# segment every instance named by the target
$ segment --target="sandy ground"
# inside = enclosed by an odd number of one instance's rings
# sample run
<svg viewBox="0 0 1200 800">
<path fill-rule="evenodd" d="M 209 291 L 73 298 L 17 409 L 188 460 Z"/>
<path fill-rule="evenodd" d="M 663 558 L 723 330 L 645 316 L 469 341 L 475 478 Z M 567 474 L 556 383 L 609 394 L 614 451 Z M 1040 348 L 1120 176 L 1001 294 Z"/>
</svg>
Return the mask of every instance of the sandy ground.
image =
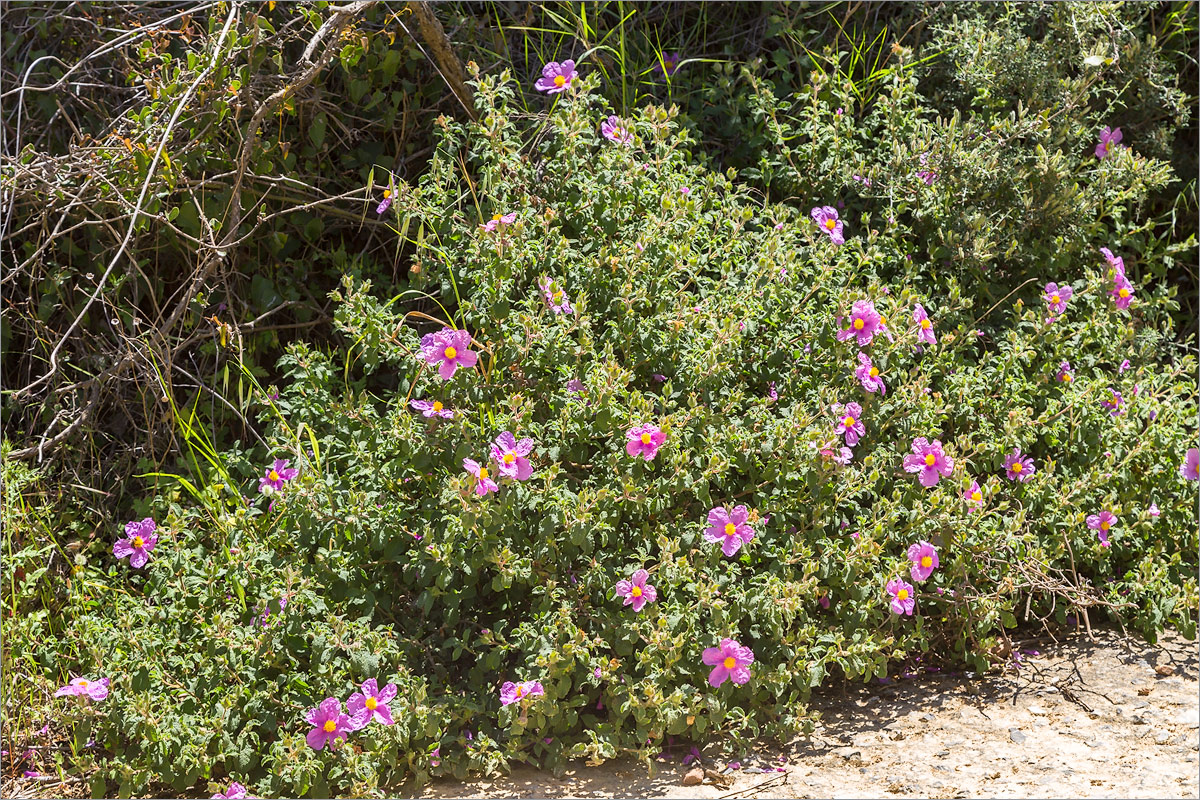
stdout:
<svg viewBox="0 0 1200 800">
<path fill-rule="evenodd" d="M 581 765 L 560 777 L 521 766 L 505 777 L 464 783 L 443 780 L 423 788 L 421 797 L 692 797 L 707 798 L 1020 797 L 1153 798 L 1198 797 L 1198 759 L 1200 717 L 1197 644 L 1168 633 L 1156 645 L 1099 630 L 1094 643 L 1081 633 L 1060 641 L 1027 642 L 1019 671 L 976 679 L 963 675 L 935 674 L 823 691 L 811 703 L 822 714 L 822 723 L 812 737 L 738 758 L 739 769 L 731 769 L 726 759 L 704 758 L 703 766 L 710 772 L 701 785 L 683 785 L 686 768 L 677 760 L 658 764 L 652 775 L 640 764 L 618 761 L 591 768 Z"/>
</svg>

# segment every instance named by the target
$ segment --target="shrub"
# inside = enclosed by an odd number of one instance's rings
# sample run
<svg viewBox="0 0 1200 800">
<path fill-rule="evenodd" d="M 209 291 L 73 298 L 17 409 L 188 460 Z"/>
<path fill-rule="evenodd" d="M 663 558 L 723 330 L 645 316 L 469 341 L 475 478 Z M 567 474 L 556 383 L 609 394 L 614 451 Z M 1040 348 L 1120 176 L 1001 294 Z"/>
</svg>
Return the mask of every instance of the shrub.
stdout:
<svg viewBox="0 0 1200 800">
<path fill-rule="evenodd" d="M 1150 636 L 1169 623 L 1194 636 L 1197 606 L 1195 488 L 1177 472 L 1194 435 L 1196 361 L 1172 340 L 1173 287 L 1139 281 L 1130 310 L 1116 309 L 1102 245 L 1131 260 L 1139 256 L 1098 222 L 1064 219 L 1090 241 L 1055 257 L 996 258 L 1029 276 L 1001 294 L 973 264 L 947 263 L 928 231 L 953 229 L 963 180 L 1015 181 L 952 126 L 940 129 L 921 119 L 912 86 L 900 75 L 873 123 L 895 130 L 894 158 L 876 160 L 870 179 L 892 195 L 852 191 L 860 124 L 814 100 L 804 133 L 824 154 L 804 161 L 813 206 L 841 207 L 842 246 L 796 205 L 766 204 L 737 175 L 704 168 L 674 109 L 648 105 L 623 122 L 636 136 L 631 147 L 605 140 L 598 125 L 610 112 L 586 71 L 537 117 L 513 113 L 518 88 L 506 76 L 477 78 L 478 125 L 441 119 L 432 164 L 418 184 L 401 184 L 389 218 L 414 251 L 408 289 L 393 297 L 350 275 L 334 298 L 346 347 L 327 351 L 297 341 L 283 358 L 281 390 L 254 388 L 269 450 L 213 452 L 145 510 L 159 521 L 157 549 L 141 572 L 107 557 L 87 561 L 71 581 L 68 632 L 40 664 L 47 673 L 105 674 L 113 681 L 109 698 L 77 719 L 105 753 L 80 749 L 77 762 L 132 793 L 160 781 L 177 790 L 230 775 L 260 794 L 371 795 L 404 779 L 501 769 L 514 760 L 560 768 L 567 758 L 652 757 L 670 736 L 730 741 L 809 730 L 808 692 L 830 679 L 869 680 L 917 657 L 954 659 L 981 671 L 1003 661 L 1006 630 L 1025 620 L 1063 626 L 1071 613 L 1118 620 Z M 344 699 L 368 677 L 397 684 L 393 726 L 369 725 L 333 751 L 308 748 L 304 712 L 328 696 Z M 1140 178 L 1167 170 L 1133 148 L 1060 194 L 1118 205 Z M 497 491 L 480 495 L 465 458 L 499 475 L 490 447 L 506 431 L 533 468 L 526 481 L 499 477 Z M 938 481 L 905 470 L 916 439 L 940 440 Z M 869 345 L 842 334 L 862 300 L 885 318 Z M 635 612 L 614 587 L 644 568 L 657 598 Z M 279 491 L 247 500 L 274 457 L 299 470 Z M 977 219 L 981 236 L 1022 209 L 1008 191 Z M 915 580 L 907 550 L 923 541 L 935 546 L 939 562 L 925 581 Z M 1049 280 L 1074 289 L 1065 312 L 1050 316 L 1041 292 Z M 912 153 L 947 152 L 932 183 L 916 177 Z M 865 430 L 846 463 L 837 427 L 852 413 Z M 544 693 L 501 705 L 503 683 L 538 680 Z M 743 545 L 725 550 L 706 533 L 714 507 L 748 512 L 714 516 L 717 539 L 732 525 Z M 1005 460 L 1019 449 L 1037 469 L 1026 482 L 1006 478 Z M 1104 509 L 1117 515 L 1106 544 L 1086 520 Z M 887 391 L 865 391 L 860 354 L 878 369 Z M 736 651 L 734 680 L 710 687 L 710 672 Z M 705 656 L 727 637 L 754 653 L 746 683 L 741 649 Z M 918 342 L 917 304 L 926 311 L 937 343 Z M 445 380 L 437 362 L 475 352 Z M 452 418 L 418 412 L 413 401 L 440 402 Z M 468 340 L 432 340 L 447 327 L 470 332 Z M 963 498 L 978 481 L 981 503 Z M 1069 360 L 1074 380 L 1056 378 Z"/>
</svg>

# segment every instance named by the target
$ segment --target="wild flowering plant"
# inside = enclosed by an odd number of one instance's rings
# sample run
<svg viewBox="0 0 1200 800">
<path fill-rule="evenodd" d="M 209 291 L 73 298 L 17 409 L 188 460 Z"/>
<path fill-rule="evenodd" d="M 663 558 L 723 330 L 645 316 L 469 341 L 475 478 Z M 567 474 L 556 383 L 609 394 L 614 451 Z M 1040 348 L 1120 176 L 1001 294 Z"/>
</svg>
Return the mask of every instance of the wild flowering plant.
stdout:
<svg viewBox="0 0 1200 800">
<path fill-rule="evenodd" d="M 864 142 L 883 140 L 884 121 L 840 116 L 814 93 L 809 138 L 835 150 L 809 160 L 815 187 L 795 205 L 769 202 L 735 172 L 710 172 L 674 109 L 645 105 L 618 120 L 632 138 L 618 142 L 597 125 L 612 108 L 583 64 L 547 64 L 535 89 L 555 96 L 531 119 L 508 76 L 476 77 L 477 123 L 443 119 L 427 173 L 397 190 L 391 213 L 410 270 L 392 287 L 348 277 L 332 299 L 343 344 L 330 349 L 294 342 L 281 362 L 278 398 L 255 385 L 267 450 L 229 452 L 154 507 L 164 531 L 152 569 L 130 574 L 110 600 L 122 624 L 100 629 L 90 610 L 76 624 L 80 672 L 102 668 L 114 681 L 96 731 L 133 783 L 164 779 L 181 792 L 203 779 L 274 795 L 376 793 L 407 779 L 634 754 L 649 760 L 673 738 L 734 740 L 812 730 L 808 694 L 826 680 L 871 680 L 917 651 L 986 670 L 1000 638 L 1026 613 L 1065 626 L 1068 601 L 1027 576 L 1074 571 L 1072 590 L 1107 600 L 1113 616 L 1151 634 L 1168 621 L 1190 631 L 1195 622 L 1195 358 L 1172 343 L 1172 290 L 1142 270 L 1136 302 L 1114 307 L 1117 268 L 1094 254 L 1109 233 L 1100 219 L 1088 244 L 997 293 L 985 271 L 968 272 L 915 231 L 994 204 L 997 219 L 1024 209 L 1005 194 L 964 200 L 958 182 L 968 165 L 943 164 L 938 138 L 959 136 L 905 107 L 903 84 L 888 103 L 908 120 L 888 143 L 914 156 L 875 163 L 869 185 L 853 179 Z M 1134 149 L 1105 162 L 1104 193 L 1142 158 Z M 283 497 L 273 508 L 244 500 L 258 484 Z M 924 151 L 939 168 L 931 183 L 913 173 Z M 1096 165 L 1089 141 L 1077 140 L 1075 162 Z M 481 228 L 479 201 L 506 211 Z M 1122 414 L 1101 406 L 1120 392 Z M 1071 180 L 1099 180 L 1080 167 Z"/>
</svg>

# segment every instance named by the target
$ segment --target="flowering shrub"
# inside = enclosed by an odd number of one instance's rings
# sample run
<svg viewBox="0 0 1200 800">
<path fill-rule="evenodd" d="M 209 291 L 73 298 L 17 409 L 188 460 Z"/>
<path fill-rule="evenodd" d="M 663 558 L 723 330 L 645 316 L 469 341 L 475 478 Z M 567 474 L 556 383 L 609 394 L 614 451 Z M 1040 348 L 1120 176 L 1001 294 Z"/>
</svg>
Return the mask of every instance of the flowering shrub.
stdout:
<svg viewBox="0 0 1200 800">
<path fill-rule="evenodd" d="M 111 677 L 103 708 L 61 708 L 71 724 L 92 725 L 108 756 L 103 774 L 138 792 L 155 780 L 180 790 L 203 780 L 267 795 L 366 795 L 409 778 L 496 770 L 515 760 L 560 767 L 566 758 L 656 753 L 669 736 L 737 740 L 810 728 L 806 698 L 829 677 L 869 680 L 917 653 L 959 660 L 983 671 L 1017 621 L 1064 625 L 1070 612 L 1115 617 L 1151 636 L 1169 622 L 1194 635 L 1196 596 L 1195 360 L 1172 340 L 1173 288 L 1149 280 L 1121 307 L 1100 245 L 1137 257 L 1099 225 L 1092 249 L 1048 265 L 1005 295 L 980 290 L 976 272 L 943 269 L 945 245 L 913 233 L 955 207 L 946 165 L 913 183 L 906 167 L 877 167 L 872 185 L 901 187 L 907 199 L 892 207 L 865 195 L 842 218 L 827 197 L 765 207 L 735 173 L 707 170 L 671 109 L 650 105 L 622 119 L 621 147 L 602 128 L 611 111 L 592 74 L 564 60 L 536 80 L 547 112 L 533 121 L 514 113 L 518 88 L 507 75 L 477 79 L 478 124 L 443 119 L 430 170 L 416 186 L 398 183 L 388 217 L 414 249 L 406 288 L 396 291 L 350 277 L 333 297 L 346 347 L 329 353 L 297 341 L 283 359 L 280 393 L 254 389 L 269 451 L 222 453 L 153 503 L 158 546 L 140 571 L 93 563 L 85 574 L 121 587 L 100 599 L 73 593 L 76 621 L 48 667 Z M 1095 192 L 1149 167 L 1129 140 Z M 1044 293 L 1049 280 L 1071 288 L 1069 308 L 1049 318 Z M 830 161 L 816 182 L 848 187 L 849 152 Z M 898 143 L 915 148 L 933 129 L 897 126 Z M 1087 520 L 1098 508 L 1118 519 L 1099 538 Z M 1119 389 L 1122 414 L 1104 408 Z"/>
</svg>

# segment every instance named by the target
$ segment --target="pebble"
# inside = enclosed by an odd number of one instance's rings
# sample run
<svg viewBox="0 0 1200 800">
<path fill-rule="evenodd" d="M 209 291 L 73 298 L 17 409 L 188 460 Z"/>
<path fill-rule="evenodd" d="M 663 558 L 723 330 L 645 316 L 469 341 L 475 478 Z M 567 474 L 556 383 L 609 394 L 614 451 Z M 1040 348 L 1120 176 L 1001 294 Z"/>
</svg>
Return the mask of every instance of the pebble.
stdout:
<svg viewBox="0 0 1200 800">
<path fill-rule="evenodd" d="M 1155 743 L 1159 745 L 1163 745 L 1167 743 L 1170 738 L 1170 733 L 1166 731 L 1160 731 L 1154 735 L 1154 739 Z"/>
<path fill-rule="evenodd" d="M 848 760 L 852 758 L 861 756 L 861 751 L 852 747 L 839 747 L 834 750 L 833 754 Z"/>
<path fill-rule="evenodd" d="M 1176 715 L 1173 719 L 1174 724 L 1192 728 L 1200 727 L 1200 709 L 1196 708 L 1190 708 L 1183 711 Z"/>
<path fill-rule="evenodd" d="M 702 784 L 704 776 L 704 771 L 700 768 L 693 768 L 686 773 L 682 780 L 682 784 L 685 786 L 693 786 Z"/>
<path fill-rule="evenodd" d="M 1014 728 L 1009 730 L 1010 739 L 1017 744 L 1023 744 L 1026 740 L 1025 734 L 1018 729 Z"/>
<path fill-rule="evenodd" d="M 1044 716 L 1047 714 L 1047 710 L 1041 706 L 1035 705 L 1030 705 L 1028 708 L 1029 713 L 1036 716 Z"/>
</svg>

